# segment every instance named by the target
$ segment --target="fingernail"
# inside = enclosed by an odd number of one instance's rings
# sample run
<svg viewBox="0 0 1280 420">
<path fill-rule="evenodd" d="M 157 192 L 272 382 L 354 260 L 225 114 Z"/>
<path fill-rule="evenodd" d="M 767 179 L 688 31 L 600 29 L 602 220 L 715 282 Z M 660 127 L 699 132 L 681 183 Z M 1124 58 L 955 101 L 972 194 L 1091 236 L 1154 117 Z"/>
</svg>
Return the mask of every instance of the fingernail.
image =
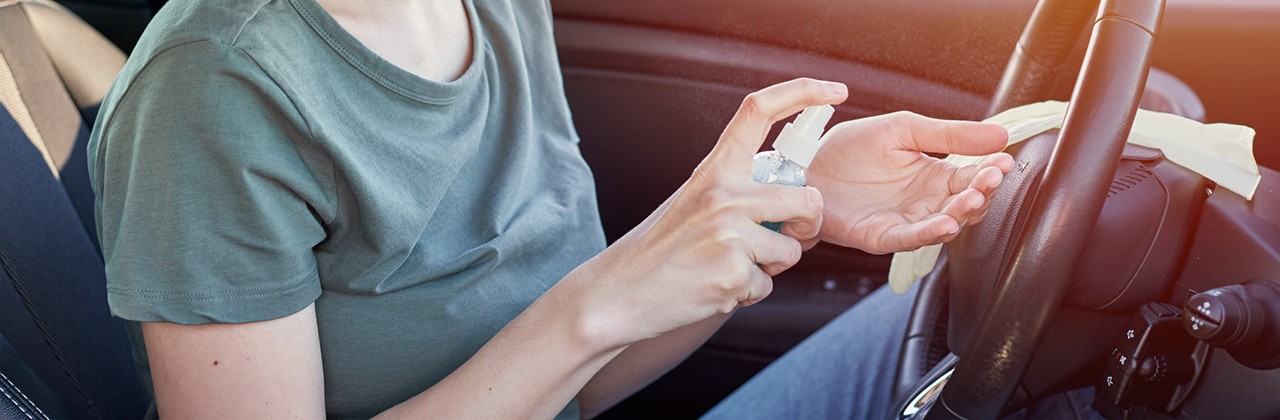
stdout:
<svg viewBox="0 0 1280 420">
<path fill-rule="evenodd" d="M 847 93 L 847 88 L 843 83 L 828 82 L 827 85 L 830 94 L 835 97 L 844 97 Z"/>
</svg>

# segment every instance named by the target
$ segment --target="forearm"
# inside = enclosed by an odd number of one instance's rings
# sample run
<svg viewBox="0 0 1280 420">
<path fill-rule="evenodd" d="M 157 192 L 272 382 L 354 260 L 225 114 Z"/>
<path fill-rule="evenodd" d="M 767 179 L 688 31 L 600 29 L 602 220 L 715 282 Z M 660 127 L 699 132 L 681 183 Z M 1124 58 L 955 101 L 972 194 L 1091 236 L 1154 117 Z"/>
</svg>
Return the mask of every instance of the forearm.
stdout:
<svg viewBox="0 0 1280 420">
<path fill-rule="evenodd" d="M 610 360 L 624 350 L 625 346 L 603 346 L 598 325 L 593 326 L 573 290 L 573 282 L 567 277 L 507 325 L 464 364 L 436 385 L 408 400 L 380 414 L 379 418 L 551 418 L 563 409 L 586 383 Z"/>
<path fill-rule="evenodd" d="M 594 417 L 639 390 L 670 370 L 686 358 L 703 343 L 728 320 L 731 314 L 720 314 L 654 338 L 635 343 L 605 365 L 586 385 L 579 394 L 579 401 L 584 419 Z"/>
</svg>

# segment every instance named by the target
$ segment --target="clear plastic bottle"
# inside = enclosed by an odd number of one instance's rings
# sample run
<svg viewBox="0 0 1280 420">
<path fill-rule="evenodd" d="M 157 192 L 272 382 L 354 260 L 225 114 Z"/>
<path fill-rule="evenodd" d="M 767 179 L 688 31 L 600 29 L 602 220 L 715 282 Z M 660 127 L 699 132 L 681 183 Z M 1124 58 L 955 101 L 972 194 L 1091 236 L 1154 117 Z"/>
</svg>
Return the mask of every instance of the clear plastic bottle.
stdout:
<svg viewBox="0 0 1280 420">
<path fill-rule="evenodd" d="M 831 105 L 821 105 L 807 108 L 796 117 L 795 121 L 786 124 L 773 144 L 774 150 L 758 153 L 754 158 L 752 170 L 752 178 L 755 182 L 798 186 L 806 185 L 805 173 L 819 147 L 819 142 L 827 124 L 835 111 Z M 765 222 L 761 224 L 775 231 L 781 230 L 782 222 Z"/>
</svg>

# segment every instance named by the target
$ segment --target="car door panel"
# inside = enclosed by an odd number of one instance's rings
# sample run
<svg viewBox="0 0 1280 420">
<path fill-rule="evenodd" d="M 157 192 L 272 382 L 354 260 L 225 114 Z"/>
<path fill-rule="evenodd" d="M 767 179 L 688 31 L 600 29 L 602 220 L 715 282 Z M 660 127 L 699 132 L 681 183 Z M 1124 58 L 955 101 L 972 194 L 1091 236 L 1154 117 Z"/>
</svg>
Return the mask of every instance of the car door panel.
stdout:
<svg viewBox="0 0 1280 420">
<path fill-rule="evenodd" d="M 662 0 L 639 2 L 616 0 L 555 0 L 556 20 L 573 19 L 709 35 L 807 52 L 869 66 L 897 71 L 989 98 L 1036 1 L 1032 0 L 960 0 L 887 2 L 872 0 L 819 0 L 797 1 L 753 0 Z M 1265 0 L 1228 0 L 1209 2 L 1194 0 L 1169 0 L 1152 64 L 1187 82 L 1202 97 L 1210 122 L 1228 122 L 1247 125 L 1256 129 L 1255 154 L 1262 165 L 1275 168 L 1280 166 L 1280 67 L 1280 2 Z M 1074 65 L 1062 74 L 1055 98 L 1065 100 L 1075 79 Z M 1084 42 L 1077 43 L 1076 63 L 1083 56 Z M 967 118 L 981 118 L 984 108 L 965 114 Z"/>
</svg>

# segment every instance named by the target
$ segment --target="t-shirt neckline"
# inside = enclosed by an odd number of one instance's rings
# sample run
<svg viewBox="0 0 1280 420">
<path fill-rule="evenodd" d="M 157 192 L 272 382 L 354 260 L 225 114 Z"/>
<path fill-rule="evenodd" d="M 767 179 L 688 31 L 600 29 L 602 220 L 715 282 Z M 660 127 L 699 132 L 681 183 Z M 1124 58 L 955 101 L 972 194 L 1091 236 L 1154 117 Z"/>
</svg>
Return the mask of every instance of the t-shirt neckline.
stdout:
<svg viewBox="0 0 1280 420">
<path fill-rule="evenodd" d="M 361 72 L 383 86 L 399 94 L 423 103 L 443 105 L 456 101 L 476 84 L 484 70 L 482 63 L 485 57 L 484 39 L 475 7 L 472 0 L 463 0 L 470 24 L 472 43 L 471 61 L 462 75 L 455 80 L 443 82 L 423 78 L 388 61 L 369 49 L 344 28 L 314 0 L 289 0 L 301 16 L 331 48 Z"/>
</svg>

